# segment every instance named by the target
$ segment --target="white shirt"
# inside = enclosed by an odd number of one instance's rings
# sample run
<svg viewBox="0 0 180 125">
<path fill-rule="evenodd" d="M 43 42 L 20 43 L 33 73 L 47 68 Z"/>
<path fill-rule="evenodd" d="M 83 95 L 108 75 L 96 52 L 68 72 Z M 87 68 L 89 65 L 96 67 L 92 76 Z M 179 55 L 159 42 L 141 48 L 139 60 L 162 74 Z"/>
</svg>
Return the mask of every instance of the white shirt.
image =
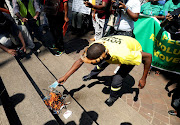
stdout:
<svg viewBox="0 0 180 125">
<path fill-rule="evenodd" d="M 133 19 L 128 16 L 127 12 L 123 9 L 122 11 L 121 9 L 121 18 L 119 13 L 118 16 L 119 17 L 117 17 L 114 25 L 114 29 L 118 31 L 132 31 L 134 28 L 134 23 Z M 140 5 L 140 1 L 138 0 L 128 0 L 127 4 L 126 2 L 126 7 L 134 13 L 140 13 L 141 6 Z"/>
</svg>

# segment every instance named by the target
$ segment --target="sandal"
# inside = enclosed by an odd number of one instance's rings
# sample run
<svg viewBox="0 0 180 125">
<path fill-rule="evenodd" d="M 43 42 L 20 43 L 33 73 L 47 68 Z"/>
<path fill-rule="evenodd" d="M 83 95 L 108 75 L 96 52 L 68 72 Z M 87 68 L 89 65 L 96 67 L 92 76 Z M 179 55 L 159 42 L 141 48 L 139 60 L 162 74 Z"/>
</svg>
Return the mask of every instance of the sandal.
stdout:
<svg viewBox="0 0 180 125">
<path fill-rule="evenodd" d="M 148 72 L 148 74 L 149 76 L 152 70 L 152 66 L 151 66 Z"/>
<path fill-rule="evenodd" d="M 177 116 L 177 111 L 173 110 L 169 110 L 168 113 L 173 116 Z"/>
<path fill-rule="evenodd" d="M 155 75 L 158 76 L 159 76 L 160 72 L 161 71 L 155 71 Z"/>
</svg>

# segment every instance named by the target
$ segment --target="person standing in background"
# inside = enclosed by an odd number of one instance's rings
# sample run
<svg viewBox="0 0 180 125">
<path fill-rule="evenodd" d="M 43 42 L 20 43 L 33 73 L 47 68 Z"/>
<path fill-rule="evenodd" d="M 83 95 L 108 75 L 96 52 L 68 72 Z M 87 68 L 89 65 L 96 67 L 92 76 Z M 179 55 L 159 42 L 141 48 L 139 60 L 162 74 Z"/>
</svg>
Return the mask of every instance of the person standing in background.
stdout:
<svg viewBox="0 0 180 125">
<path fill-rule="evenodd" d="M 46 14 L 49 24 L 50 30 L 55 40 L 55 45 L 52 47 L 57 50 L 57 53 L 59 50 L 59 55 L 63 53 L 64 49 L 63 34 L 63 28 L 62 28 L 64 24 L 65 21 L 67 23 L 69 21 L 68 14 L 68 0 L 54 0 L 56 1 L 49 0 L 45 0 L 44 2 L 45 6 L 44 10 Z M 52 11 L 48 9 L 48 2 L 57 2 L 57 6 L 58 5 L 55 9 L 54 7 L 53 13 Z"/>
<path fill-rule="evenodd" d="M 87 1 L 84 2 L 85 6 L 89 7 L 90 8 L 95 9 L 92 15 L 93 19 L 93 23 L 95 30 L 95 35 L 94 40 L 97 40 L 103 37 L 104 32 L 106 28 L 106 27 L 110 14 L 111 0 L 98 0 L 97 2 L 96 0 L 96 5 L 94 5 L 91 3 Z"/>
</svg>

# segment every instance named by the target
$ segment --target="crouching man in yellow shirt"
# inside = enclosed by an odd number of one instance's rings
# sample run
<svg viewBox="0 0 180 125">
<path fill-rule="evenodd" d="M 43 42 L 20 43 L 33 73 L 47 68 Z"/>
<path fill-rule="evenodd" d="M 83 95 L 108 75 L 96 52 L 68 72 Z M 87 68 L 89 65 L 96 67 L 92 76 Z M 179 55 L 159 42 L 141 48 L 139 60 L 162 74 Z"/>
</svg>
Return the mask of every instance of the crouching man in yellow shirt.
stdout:
<svg viewBox="0 0 180 125">
<path fill-rule="evenodd" d="M 86 81 L 91 79 L 94 78 L 110 64 L 121 64 L 120 68 L 117 72 L 113 77 L 111 85 L 110 97 L 104 102 L 109 106 L 112 106 L 114 102 L 118 99 L 118 92 L 121 88 L 123 79 L 127 76 L 132 69 L 133 69 L 134 65 L 140 65 L 141 62 L 144 63 L 144 70 L 142 78 L 139 81 L 139 88 L 141 89 L 145 86 L 147 77 L 148 71 L 151 65 L 152 59 L 152 55 L 148 53 L 142 52 L 142 48 L 139 42 L 135 39 L 131 37 L 125 36 L 118 35 L 114 36 L 104 37 L 94 42 L 87 48 L 85 50 L 81 58 L 77 60 L 66 74 L 62 77 L 58 79 L 58 82 L 62 84 L 63 83 L 79 68 L 81 67 L 84 62 L 87 63 L 91 64 L 96 65 L 89 75 L 83 77 L 83 81 Z"/>
</svg>

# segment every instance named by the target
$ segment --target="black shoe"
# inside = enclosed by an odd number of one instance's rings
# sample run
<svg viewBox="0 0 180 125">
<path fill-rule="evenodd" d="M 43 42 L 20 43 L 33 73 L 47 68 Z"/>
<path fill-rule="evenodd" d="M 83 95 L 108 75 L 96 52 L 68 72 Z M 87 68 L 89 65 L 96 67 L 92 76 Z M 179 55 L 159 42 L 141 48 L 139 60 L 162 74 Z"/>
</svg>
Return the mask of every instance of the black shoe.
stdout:
<svg viewBox="0 0 180 125">
<path fill-rule="evenodd" d="M 82 80 L 85 81 L 92 80 L 90 79 L 96 78 L 96 76 L 92 76 L 89 74 L 85 76 L 83 76 Z"/>
<path fill-rule="evenodd" d="M 115 97 L 112 97 L 110 96 L 105 102 L 109 107 L 113 105 L 113 103 L 119 98 Z"/>
<path fill-rule="evenodd" d="M 40 53 L 41 52 L 40 49 L 34 48 L 30 50 L 34 53 Z"/>
<path fill-rule="evenodd" d="M 51 53 L 56 56 L 59 56 L 63 54 L 64 53 L 58 50 L 60 49 L 53 47 L 52 48 L 48 48 Z"/>
</svg>

